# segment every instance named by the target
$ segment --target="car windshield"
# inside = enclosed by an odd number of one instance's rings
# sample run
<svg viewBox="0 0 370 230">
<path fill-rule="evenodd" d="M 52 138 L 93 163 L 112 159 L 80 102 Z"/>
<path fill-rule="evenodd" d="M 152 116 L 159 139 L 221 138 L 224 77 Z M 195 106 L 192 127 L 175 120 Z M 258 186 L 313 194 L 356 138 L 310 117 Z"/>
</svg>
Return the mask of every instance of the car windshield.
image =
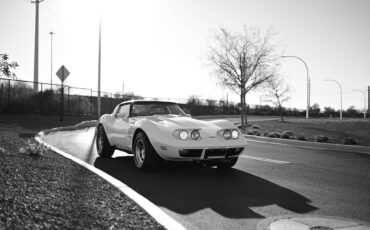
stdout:
<svg viewBox="0 0 370 230">
<path fill-rule="evenodd" d="M 148 116 L 157 114 L 172 115 L 177 115 L 184 116 L 186 115 L 182 109 L 176 104 L 172 103 L 158 102 L 143 102 L 139 103 L 134 103 L 132 107 L 131 116 Z"/>
</svg>

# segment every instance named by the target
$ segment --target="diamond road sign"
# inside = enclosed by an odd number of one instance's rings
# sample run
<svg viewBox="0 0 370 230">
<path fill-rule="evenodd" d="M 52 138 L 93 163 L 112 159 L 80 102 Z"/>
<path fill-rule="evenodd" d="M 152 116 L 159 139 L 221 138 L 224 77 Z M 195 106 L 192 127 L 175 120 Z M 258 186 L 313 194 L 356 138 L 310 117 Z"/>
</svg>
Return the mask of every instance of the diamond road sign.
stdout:
<svg viewBox="0 0 370 230">
<path fill-rule="evenodd" d="M 63 83 L 69 75 L 70 74 L 69 72 L 63 64 L 56 73 L 56 74 Z"/>
</svg>

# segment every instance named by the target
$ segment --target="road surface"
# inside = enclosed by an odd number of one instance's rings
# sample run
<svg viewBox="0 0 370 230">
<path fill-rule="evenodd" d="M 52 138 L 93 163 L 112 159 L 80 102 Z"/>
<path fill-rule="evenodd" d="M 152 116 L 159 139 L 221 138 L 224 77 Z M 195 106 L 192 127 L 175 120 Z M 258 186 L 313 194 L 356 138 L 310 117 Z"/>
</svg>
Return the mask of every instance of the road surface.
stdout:
<svg viewBox="0 0 370 230">
<path fill-rule="evenodd" d="M 158 206 L 188 229 L 255 229 L 259 222 L 271 217 L 291 214 L 336 216 L 370 222 L 370 156 L 353 153 L 349 153 L 285 146 L 249 141 L 248 146 L 234 168 L 226 172 L 219 171 L 213 168 L 192 168 L 184 166 L 170 165 L 156 172 L 142 172 L 135 169 L 132 157 L 117 151 L 111 159 L 97 157 L 94 139 L 94 128 L 69 132 L 59 132 L 43 137 L 44 141 L 95 166 L 123 182 Z"/>
</svg>

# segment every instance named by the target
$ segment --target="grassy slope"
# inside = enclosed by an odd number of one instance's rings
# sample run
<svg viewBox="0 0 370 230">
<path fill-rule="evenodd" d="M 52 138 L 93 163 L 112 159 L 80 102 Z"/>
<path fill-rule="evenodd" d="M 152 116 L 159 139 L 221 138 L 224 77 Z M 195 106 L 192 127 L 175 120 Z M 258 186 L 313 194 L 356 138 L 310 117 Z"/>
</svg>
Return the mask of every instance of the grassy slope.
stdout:
<svg viewBox="0 0 370 230">
<path fill-rule="evenodd" d="M 354 138 L 359 145 L 370 146 L 370 120 L 352 119 L 339 120 L 319 119 L 308 119 L 310 120 L 302 119 L 288 118 L 285 122 L 275 121 L 267 121 L 253 122 L 250 124 L 255 124 L 261 126 L 260 132 L 262 136 L 266 132 L 275 132 L 292 131 L 296 135 L 304 135 L 308 141 L 314 141 L 316 135 L 324 135 L 329 137 L 329 142 L 336 143 L 342 143 L 342 140 L 346 137 L 350 137 Z"/>
</svg>

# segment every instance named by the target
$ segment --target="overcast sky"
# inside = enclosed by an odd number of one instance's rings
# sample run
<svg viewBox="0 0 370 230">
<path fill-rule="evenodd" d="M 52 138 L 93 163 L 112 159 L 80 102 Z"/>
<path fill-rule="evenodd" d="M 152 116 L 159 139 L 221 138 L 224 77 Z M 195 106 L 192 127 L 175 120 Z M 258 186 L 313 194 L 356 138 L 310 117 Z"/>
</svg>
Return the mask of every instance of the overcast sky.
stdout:
<svg viewBox="0 0 370 230">
<path fill-rule="evenodd" d="M 40 42 L 39 81 L 50 82 L 50 31 L 55 32 L 54 40 L 54 73 L 63 63 L 71 73 L 65 83 L 73 86 L 97 89 L 98 35 L 100 15 L 104 12 L 102 27 L 102 90 L 114 93 L 121 92 L 124 81 L 126 91 L 149 97 L 176 98 L 187 98 L 191 95 L 196 95 L 204 99 L 210 98 L 218 100 L 229 94 L 229 100 L 237 102 L 240 97 L 216 84 L 206 64 L 207 46 L 211 30 L 221 26 L 240 32 L 243 25 L 259 27 L 262 31 L 272 26 L 278 34 L 277 40 L 282 41 L 281 48 L 285 55 L 295 55 L 304 59 L 308 66 L 312 83 L 311 104 L 318 103 L 321 107 L 328 106 L 339 108 L 339 87 L 332 82 L 324 82 L 326 78 L 338 80 L 343 88 L 343 109 L 353 105 L 363 110 L 363 95 L 352 89 L 365 89 L 370 83 L 370 0 L 254 0 L 137 0 L 133 1 L 113 0 L 45 0 L 40 5 Z M 35 5 L 26 0 L 0 0 L 0 53 L 8 53 L 11 59 L 18 61 L 20 66 L 16 72 L 19 79 L 33 80 L 34 31 Z M 282 72 L 292 87 L 291 100 L 288 106 L 302 109 L 306 108 L 306 70 L 303 64 L 295 59 L 283 59 L 282 64 Z M 251 104 L 260 104 L 261 91 L 247 95 L 247 102 Z M 52 82 L 60 82 L 55 75 Z"/>
</svg>

